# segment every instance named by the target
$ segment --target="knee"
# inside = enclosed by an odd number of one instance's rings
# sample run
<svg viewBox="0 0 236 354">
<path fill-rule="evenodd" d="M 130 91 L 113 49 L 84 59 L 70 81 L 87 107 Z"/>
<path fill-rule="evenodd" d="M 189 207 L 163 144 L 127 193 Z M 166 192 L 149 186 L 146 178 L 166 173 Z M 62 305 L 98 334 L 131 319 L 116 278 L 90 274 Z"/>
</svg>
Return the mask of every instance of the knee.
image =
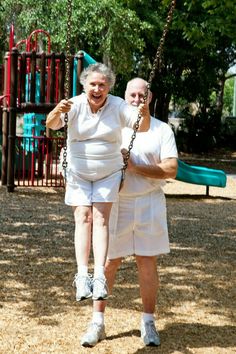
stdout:
<svg viewBox="0 0 236 354">
<path fill-rule="evenodd" d="M 93 223 L 94 227 L 99 226 L 99 227 L 102 226 L 102 227 L 108 224 L 103 214 L 97 213 L 96 212 L 93 216 Z"/>
<path fill-rule="evenodd" d="M 94 226 L 104 226 L 108 225 L 108 216 L 107 216 L 105 211 L 103 210 L 99 210 L 95 209 L 94 211 L 93 209 L 93 222 Z"/>
<path fill-rule="evenodd" d="M 107 226 L 108 224 L 110 212 L 111 207 L 111 203 L 100 203 L 98 206 L 98 203 L 96 203 L 93 208 L 93 222 L 94 226 Z"/>
<path fill-rule="evenodd" d="M 76 207 L 74 210 L 74 219 L 76 224 L 91 224 L 92 222 L 92 217 L 91 212 L 88 208 L 80 207 Z"/>
</svg>

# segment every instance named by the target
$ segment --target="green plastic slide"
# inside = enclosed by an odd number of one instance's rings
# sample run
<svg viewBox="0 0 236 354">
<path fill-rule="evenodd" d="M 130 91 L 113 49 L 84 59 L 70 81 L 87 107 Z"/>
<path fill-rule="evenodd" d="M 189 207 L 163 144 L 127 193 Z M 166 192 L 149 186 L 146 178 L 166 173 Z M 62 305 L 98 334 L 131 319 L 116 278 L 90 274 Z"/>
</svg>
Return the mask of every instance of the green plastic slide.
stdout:
<svg viewBox="0 0 236 354">
<path fill-rule="evenodd" d="M 92 58 L 89 54 L 84 51 L 82 51 L 84 55 L 83 62 L 84 68 L 87 68 L 90 64 L 94 64 L 96 63 L 95 59 Z"/>
<path fill-rule="evenodd" d="M 183 182 L 195 184 L 208 186 L 225 187 L 226 185 L 226 180 L 227 180 L 225 172 L 222 170 L 218 170 L 200 166 L 191 165 L 180 160 L 178 160 L 178 169 L 177 173 L 176 180 L 183 181 Z"/>
</svg>

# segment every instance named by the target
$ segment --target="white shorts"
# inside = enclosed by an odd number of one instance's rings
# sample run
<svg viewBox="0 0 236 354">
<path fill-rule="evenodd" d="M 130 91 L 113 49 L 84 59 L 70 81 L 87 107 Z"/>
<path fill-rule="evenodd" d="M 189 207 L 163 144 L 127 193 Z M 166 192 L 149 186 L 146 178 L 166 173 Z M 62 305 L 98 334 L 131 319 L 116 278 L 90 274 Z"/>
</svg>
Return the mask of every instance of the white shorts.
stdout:
<svg viewBox="0 0 236 354">
<path fill-rule="evenodd" d="M 65 197 L 65 204 L 72 206 L 79 206 L 84 205 L 89 206 L 96 202 L 113 202 L 117 201 L 119 188 L 121 179 L 121 171 L 118 171 L 104 178 L 100 179 L 96 181 L 89 181 L 82 178 L 70 170 L 67 175 L 67 179 Z"/>
<path fill-rule="evenodd" d="M 109 260 L 130 255 L 152 256 L 171 252 L 170 251 L 168 234 L 166 208 L 166 201 L 165 196 L 162 190 L 136 197 L 119 197 L 119 201 L 117 203 L 113 204 L 110 219 L 110 233 L 108 255 Z"/>
</svg>

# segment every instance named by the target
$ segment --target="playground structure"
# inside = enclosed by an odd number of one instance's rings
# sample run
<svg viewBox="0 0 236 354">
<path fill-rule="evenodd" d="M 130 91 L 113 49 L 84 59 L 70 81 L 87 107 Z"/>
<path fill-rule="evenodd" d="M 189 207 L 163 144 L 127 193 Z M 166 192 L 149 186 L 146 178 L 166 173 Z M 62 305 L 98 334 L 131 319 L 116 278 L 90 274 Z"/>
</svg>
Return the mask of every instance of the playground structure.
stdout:
<svg viewBox="0 0 236 354">
<path fill-rule="evenodd" d="M 63 180 L 58 172 L 58 159 L 60 154 L 60 150 L 63 145 L 64 138 L 52 138 L 45 127 L 46 114 L 50 112 L 65 95 L 65 54 L 51 52 L 50 35 L 45 31 L 40 29 L 33 31 L 27 39 L 14 44 L 14 29 L 12 25 L 10 32 L 9 45 L 9 52 L 6 53 L 4 58 L 3 81 L 3 94 L 0 98 L 0 108 L 2 120 L 2 148 L 1 177 L 2 185 L 7 185 L 8 192 L 13 192 L 15 187 L 15 178 L 17 177 L 18 185 L 28 185 L 25 181 L 32 182 L 29 184 L 34 185 L 35 177 L 42 179 L 45 174 L 47 175 L 47 181 L 52 179 L 53 173 L 59 181 L 59 186 L 63 186 Z M 96 61 L 83 51 L 79 51 L 78 54 L 69 57 L 69 84 L 68 93 L 70 97 L 80 94 L 82 89 L 78 79 L 83 68 Z M 16 124 L 18 115 L 23 116 L 23 132 L 22 136 L 16 136 Z M 47 47 L 46 52 L 41 50 L 38 39 L 41 35 L 46 36 L 47 42 Z M 18 49 L 25 45 L 25 51 L 22 52 Z M 44 165 L 46 159 L 46 171 L 43 171 Z M 51 171 L 54 163 L 56 171 Z M 54 185 L 57 186 L 57 180 Z M 22 179 L 23 183 L 19 184 Z"/>
</svg>

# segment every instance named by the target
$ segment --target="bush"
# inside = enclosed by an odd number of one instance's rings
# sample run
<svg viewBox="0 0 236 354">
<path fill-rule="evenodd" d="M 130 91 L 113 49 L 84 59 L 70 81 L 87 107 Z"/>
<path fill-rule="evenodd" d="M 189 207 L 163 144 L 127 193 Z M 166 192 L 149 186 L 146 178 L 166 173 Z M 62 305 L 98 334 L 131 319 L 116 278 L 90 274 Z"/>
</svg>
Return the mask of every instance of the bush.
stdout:
<svg viewBox="0 0 236 354">
<path fill-rule="evenodd" d="M 185 120 L 180 126 L 176 134 L 176 141 L 179 151 L 191 153 L 201 153 L 208 152 L 216 146 L 216 144 L 221 142 L 222 138 L 221 136 L 222 132 L 220 118 L 215 110 L 211 108 L 207 113 L 201 112 L 194 116 L 189 114 L 185 116 Z"/>
</svg>

